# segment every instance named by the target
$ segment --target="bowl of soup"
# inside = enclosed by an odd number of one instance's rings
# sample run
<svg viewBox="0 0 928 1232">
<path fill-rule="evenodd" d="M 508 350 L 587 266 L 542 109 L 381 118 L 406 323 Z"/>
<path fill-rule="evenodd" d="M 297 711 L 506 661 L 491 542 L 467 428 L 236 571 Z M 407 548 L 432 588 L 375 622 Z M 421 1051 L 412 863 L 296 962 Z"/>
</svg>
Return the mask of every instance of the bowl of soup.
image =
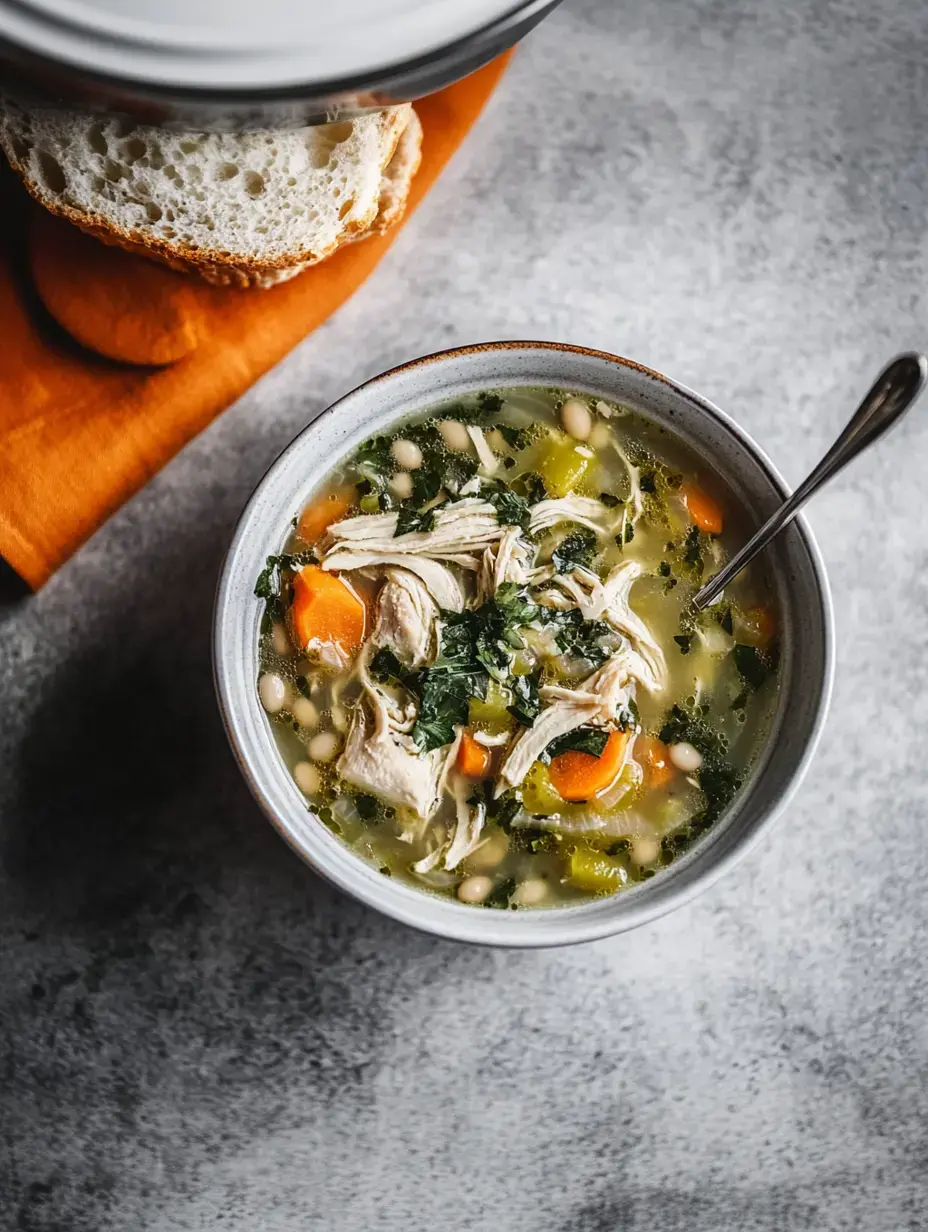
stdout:
<svg viewBox="0 0 928 1232">
<path fill-rule="evenodd" d="M 460 941 L 536 947 L 589 940 L 639 925 L 685 902 L 745 855 L 786 807 L 812 756 L 826 713 L 832 678 L 832 616 L 826 576 L 810 530 L 801 517 L 703 613 L 693 611 L 692 597 L 782 500 L 788 489 L 760 449 L 720 410 L 674 381 L 628 360 L 583 348 L 541 343 L 496 343 L 428 356 L 369 381 L 326 410 L 297 437 L 267 472 L 244 511 L 222 571 L 215 612 L 214 663 L 220 707 L 235 756 L 261 807 L 284 838 L 316 871 L 347 892 L 399 921 Z"/>
</svg>

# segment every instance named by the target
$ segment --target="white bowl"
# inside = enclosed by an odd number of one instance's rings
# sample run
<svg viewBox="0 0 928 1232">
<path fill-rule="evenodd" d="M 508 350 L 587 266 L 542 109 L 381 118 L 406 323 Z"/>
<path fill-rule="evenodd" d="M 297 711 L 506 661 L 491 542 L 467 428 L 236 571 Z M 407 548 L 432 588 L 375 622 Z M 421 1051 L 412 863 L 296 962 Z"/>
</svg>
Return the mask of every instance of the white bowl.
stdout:
<svg viewBox="0 0 928 1232">
<path fill-rule="evenodd" d="M 505 911 L 468 906 L 384 876 L 337 839 L 312 812 L 284 766 L 256 692 L 261 605 L 253 595 L 254 582 L 268 555 L 282 549 L 294 516 L 340 460 L 370 436 L 441 401 L 482 389 L 527 386 L 564 387 L 626 404 L 677 435 L 722 475 L 744 507 L 747 531 L 761 522 L 789 492 L 766 456 L 731 419 L 707 401 L 662 375 L 625 359 L 577 347 L 545 343 L 502 342 L 443 352 L 403 365 L 365 383 L 327 409 L 288 446 L 259 483 L 240 520 L 221 573 L 214 620 L 214 669 L 220 706 L 233 751 L 258 802 L 283 837 L 317 872 L 354 897 L 402 922 L 442 936 L 463 941 L 517 947 L 546 946 L 586 941 L 639 926 L 679 906 L 712 883 L 750 850 L 789 803 L 808 766 L 824 723 L 833 677 L 833 619 L 829 589 L 817 545 L 801 516 L 782 534 L 766 554 L 783 619 L 778 702 L 769 740 L 729 810 L 693 848 L 651 879 L 608 898 L 559 908 Z"/>
</svg>

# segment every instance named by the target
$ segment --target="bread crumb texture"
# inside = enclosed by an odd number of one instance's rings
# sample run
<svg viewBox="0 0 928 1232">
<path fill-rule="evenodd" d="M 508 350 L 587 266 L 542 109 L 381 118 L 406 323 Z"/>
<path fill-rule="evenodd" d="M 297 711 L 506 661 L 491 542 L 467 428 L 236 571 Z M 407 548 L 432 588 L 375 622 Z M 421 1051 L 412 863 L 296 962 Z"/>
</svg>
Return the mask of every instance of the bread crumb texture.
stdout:
<svg viewBox="0 0 928 1232">
<path fill-rule="evenodd" d="M 379 209 L 383 174 L 412 115 L 408 104 L 326 126 L 288 130 L 260 130 L 241 134 L 173 132 L 79 112 L 47 109 L 26 111 L 7 104 L 0 119 L 0 143 L 32 194 L 46 207 L 93 232 L 179 265 L 190 263 L 213 268 L 213 281 L 277 281 L 324 257 L 355 234 L 371 228 Z"/>
</svg>

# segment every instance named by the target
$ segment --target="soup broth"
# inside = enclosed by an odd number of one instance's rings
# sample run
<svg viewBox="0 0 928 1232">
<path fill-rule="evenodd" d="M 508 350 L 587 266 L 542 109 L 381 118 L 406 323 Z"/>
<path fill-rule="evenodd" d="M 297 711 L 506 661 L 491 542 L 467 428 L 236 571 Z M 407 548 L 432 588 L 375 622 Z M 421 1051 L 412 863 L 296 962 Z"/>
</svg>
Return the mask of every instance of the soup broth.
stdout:
<svg viewBox="0 0 928 1232">
<path fill-rule="evenodd" d="M 716 822 L 732 800 L 769 728 L 776 688 L 778 613 L 762 564 L 751 565 L 708 612 L 696 615 L 689 603 L 696 590 L 746 537 L 734 500 L 715 474 L 678 439 L 626 408 L 564 390 L 513 389 L 459 399 L 364 442 L 294 518 L 291 537 L 257 579 L 256 596 L 264 603 L 257 688 L 287 769 L 314 812 L 357 853 L 385 874 L 477 906 L 520 909 L 562 905 L 620 891 L 659 872 Z"/>
</svg>

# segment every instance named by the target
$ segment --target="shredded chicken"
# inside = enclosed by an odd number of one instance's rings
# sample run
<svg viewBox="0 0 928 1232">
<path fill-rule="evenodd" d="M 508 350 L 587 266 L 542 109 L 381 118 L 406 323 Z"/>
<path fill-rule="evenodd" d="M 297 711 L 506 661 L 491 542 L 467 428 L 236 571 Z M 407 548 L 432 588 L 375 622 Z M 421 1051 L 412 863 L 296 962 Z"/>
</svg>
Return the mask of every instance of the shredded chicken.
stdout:
<svg viewBox="0 0 928 1232">
<path fill-rule="evenodd" d="M 367 571 L 377 567 L 399 567 L 419 577 L 439 607 L 449 610 L 462 611 L 464 604 L 464 594 L 458 581 L 446 565 L 426 557 L 410 554 L 339 550 L 327 556 L 322 566 L 327 571 Z"/>
<path fill-rule="evenodd" d="M 481 465 L 486 473 L 491 474 L 497 469 L 498 461 L 488 444 L 482 429 L 475 425 L 468 425 L 466 430 L 473 443 Z"/>
<path fill-rule="evenodd" d="M 377 617 L 371 640 L 378 646 L 389 648 L 404 665 L 417 668 L 431 660 L 435 642 L 435 628 L 438 615 L 438 607 L 429 590 L 417 575 L 404 568 L 386 568 L 386 581 L 378 596 Z"/>
<path fill-rule="evenodd" d="M 612 530 L 616 523 L 616 515 L 601 502 L 592 498 L 577 496 L 570 496 L 560 499 L 549 499 L 543 500 L 532 506 L 530 513 L 530 530 L 533 535 L 561 522 L 573 522 L 588 528 L 599 534 L 605 534 Z"/>
<path fill-rule="evenodd" d="M 346 746 L 336 766 L 337 771 L 342 780 L 391 804 L 408 807 L 421 818 L 426 819 L 434 813 L 439 799 L 440 781 L 446 758 L 446 749 L 437 749 L 421 754 L 410 736 L 398 730 L 385 695 L 377 688 L 369 688 L 366 696 L 374 715 L 372 724 L 368 718 L 367 707 L 363 702 L 354 709 Z"/>
<path fill-rule="evenodd" d="M 502 536 L 503 531 L 498 522 L 496 510 L 493 505 L 476 497 L 466 497 L 436 509 L 433 529 L 426 531 L 414 531 L 395 535 L 398 514 L 394 513 L 349 517 L 333 524 L 327 532 L 327 547 L 324 560 L 326 567 L 332 554 L 345 551 L 397 555 L 411 554 L 460 564 L 467 568 L 479 568 L 479 553 Z"/>
<path fill-rule="evenodd" d="M 521 783 L 529 769 L 554 739 L 587 724 L 608 727 L 614 724 L 617 712 L 633 697 L 630 648 L 624 646 L 575 690 L 547 684 L 541 688 L 542 699 L 553 703 L 541 711 L 531 727 L 523 731 L 510 749 L 499 772 L 495 793 L 498 797 L 504 791 Z"/>
<path fill-rule="evenodd" d="M 454 775 L 451 781 L 451 788 L 455 797 L 456 823 L 454 834 L 444 856 L 443 867 L 451 872 L 476 849 L 480 842 L 486 818 L 486 809 L 483 803 L 472 804 L 467 802 L 472 790 L 472 785 L 460 775 Z"/>
<path fill-rule="evenodd" d="M 570 575 L 555 575 L 549 588 L 537 597 L 540 604 L 562 609 L 576 605 L 586 620 L 603 620 L 629 638 L 642 664 L 633 674 L 651 692 L 661 692 L 666 679 L 666 663 L 660 646 L 644 622 L 630 607 L 630 592 L 632 586 L 645 570 L 637 560 L 627 559 L 613 568 L 604 583 L 593 573 L 584 569 L 574 569 Z"/>
<path fill-rule="evenodd" d="M 527 565 L 532 552 L 530 545 L 525 542 L 520 528 L 511 526 L 506 528 L 497 545 L 486 548 L 483 555 L 478 582 L 478 603 L 482 603 L 493 596 L 505 582 L 524 584 L 528 579 Z"/>
</svg>

